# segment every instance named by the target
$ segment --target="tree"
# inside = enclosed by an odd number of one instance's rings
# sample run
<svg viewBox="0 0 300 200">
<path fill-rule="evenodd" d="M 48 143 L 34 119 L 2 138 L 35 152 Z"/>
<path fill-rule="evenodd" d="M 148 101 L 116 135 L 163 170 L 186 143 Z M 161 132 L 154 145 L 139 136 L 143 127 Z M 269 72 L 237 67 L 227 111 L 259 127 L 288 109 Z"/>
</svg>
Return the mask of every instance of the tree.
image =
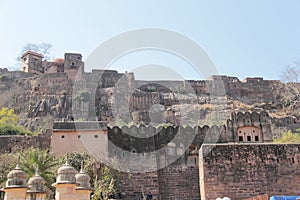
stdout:
<svg viewBox="0 0 300 200">
<path fill-rule="evenodd" d="M 283 69 L 285 70 L 282 70 L 281 75 L 281 80 L 284 82 L 288 82 L 295 83 L 300 81 L 300 63 L 296 62 L 295 62 L 293 66 L 288 66 Z"/>
<path fill-rule="evenodd" d="M 288 66 L 282 71 L 281 76 L 281 80 L 286 83 L 284 86 L 284 90 L 282 90 L 283 96 L 283 104 L 286 109 L 291 111 L 295 113 L 297 113 L 299 108 L 300 92 L 300 63 L 296 62 L 292 65 Z"/>
<path fill-rule="evenodd" d="M 0 135 L 32 135 L 32 133 L 28 130 L 25 129 L 21 126 L 19 126 L 11 124 L 4 123 L 0 123 Z"/>
<path fill-rule="evenodd" d="M 12 124 L 16 125 L 18 121 L 18 117 L 15 113 L 14 115 L 14 111 L 15 110 L 11 109 L 5 107 L 0 110 L 0 123 L 5 123 Z"/>
<path fill-rule="evenodd" d="M 55 171 L 59 164 L 59 160 L 55 158 L 56 157 L 47 150 L 43 150 L 36 148 L 30 148 L 20 153 L 20 165 L 25 172 L 27 173 L 27 178 L 33 177 L 37 168 L 38 170 L 39 175 L 45 179 L 47 188 L 51 188 L 51 184 L 55 182 Z"/>
<path fill-rule="evenodd" d="M 68 163 L 78 171 L 80 171 L 81 166 L 81 162 L 83 161 L 86 162 L 91 159 L 91 156 L 87 154 L 74 152 L 72 153 L 66 154 L 62 157 L 60 159 L 60 164 L 62 165 L 68 161 Z"/>
<path fill-rule="evenodd" d="M 32 133 L 21 126 L 18 126 L 17 124 L 19 119 L 17 115 L 15 114 L 13 109 L 10 109 L 5 107 L 0 110 L 0 135 L 31 135 Z"/>
<path fill-rule="evenodd" d="M 44 60 L 49 60 L 51 55 L 51 51 L 52 45 L 48 43 L 41 43 L 37 44 L 29 42 L 24 45 L 21 51 L 16 59 L 17 63 L 15 67 L 20 67 L 21 63 L 21 57 L 25 52 L 29 50 L 42 54 L 44 56 Z"/>
<path fill-rule="evenodd" d="M 80 170 L 81 162 L 84 161 L 84 171 L 90 176 L 91 180 L 91 186 L 95 189 L 93 199 L 96 200 L 100 199 L 102 200 L 106 200 L 112 197 L 116 196 L 120 194 L 120 189 L 119 180 L 121 176 L 120 172 L 107 166 L 88 154 L 83 154 L 75 152 L 65 155 L 61 159 L 61 164 L 65 163 L 66 160 L 68 160 L 69 164 L 79 171 Z"/>
</svg>

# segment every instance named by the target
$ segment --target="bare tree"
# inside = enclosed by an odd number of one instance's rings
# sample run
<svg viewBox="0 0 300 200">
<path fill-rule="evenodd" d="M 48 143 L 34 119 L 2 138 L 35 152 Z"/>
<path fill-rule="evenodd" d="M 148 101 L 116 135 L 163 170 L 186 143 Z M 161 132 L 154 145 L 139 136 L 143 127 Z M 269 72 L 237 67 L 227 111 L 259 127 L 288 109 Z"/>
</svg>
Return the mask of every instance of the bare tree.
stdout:
<svg viewBox="0 0 300 200">
<path fill-rule="evenodd" d="M 42 54 L 45 57 L 42 59 L 47 60 L 49 60 L 51 55 L 51 51 L 52 45 L 48 43 L 43 43 L 37 44 L 31 43 L 29 42 L 24 45 L 21 51 L 16 59 L 17 63 L 16 62 L 16 67 L 20 68 L 19 67 L 21 64 L 21 57 L 25 52 L 29 50 Z"/>
<path fill-rule="evenodd" d="M 300 64 L 299 62 L 295 62 L 291 67 L 290 65 L 284 68 L 284 70 L 282 70 L 281 75 L 281 80 L 284 82 L 288 82 L 295 83 L 299 81 L 300 81 Z"/>
<path fill-rule="evenodd" d="M 286 83 L 284 87 L 283 94 L 283 99 L 284 107 L 288 109 L 290 111 L 294 113 L 296 113 L 299 111 L 300 105 L 300 63 L 296 62 L 292 65 L 287 66 L 283 71 L 282 69 L 281 76 L 281 80 Z"/>
</svg>

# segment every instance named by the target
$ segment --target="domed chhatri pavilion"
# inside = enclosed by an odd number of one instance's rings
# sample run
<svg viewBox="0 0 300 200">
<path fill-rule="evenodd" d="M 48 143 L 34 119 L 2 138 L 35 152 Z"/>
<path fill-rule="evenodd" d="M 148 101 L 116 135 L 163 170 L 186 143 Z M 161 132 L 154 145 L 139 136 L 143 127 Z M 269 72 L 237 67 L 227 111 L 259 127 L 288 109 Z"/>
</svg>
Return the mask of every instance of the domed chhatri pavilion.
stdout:
<svg viewBox="0 0 300 200">
<path fill-rule="evenodd" d="M 76 169 L 71 166 L 67 162 L 57 170 L 57 177 L 56 182 L 52 186 L 56 188 L 56 192 L 55 197 L 56 200 L 89 200 L 90 198 L 90 194 L 93 190 L 90 186 L 90 178 L 87 174 L 83 172 L 83 166 L 81 166 L 81 169 L 79 173 L 77 173 Z"/>
<path fill-rule="evenodd" d="M 56 188 L 55 197 L 56 200 L 90 200 L 90 195 L 93 190 L 89 184 L 90 178 L 83 170 L 83 164 L 79 173 L 77 171 L 74 167 L 70 166 L 67 161 L 65 164 L 60 167 L 57 171 L 57 175 L 56 182 L 52 186 Z M 45 181 L 39 174 L 37 169 L 34 176 L 29 179 L 28 183 L 26 183 L 26 173 L 17 165 L 7 176 L 6 186 L 1 190 L 5 192 L 5 200 L 46 200 Z"/>
<path fill-rule="evenodd" d="M 21 200 L 26 199 L 26 193 L 29 188 L 27 187 L 26 180 L 26 173 L 20 168 L 18 164 L 17 165 L 7 176 L 6 186 L 1 190 L 5 192 L 5 200 Z"/>
</svg>

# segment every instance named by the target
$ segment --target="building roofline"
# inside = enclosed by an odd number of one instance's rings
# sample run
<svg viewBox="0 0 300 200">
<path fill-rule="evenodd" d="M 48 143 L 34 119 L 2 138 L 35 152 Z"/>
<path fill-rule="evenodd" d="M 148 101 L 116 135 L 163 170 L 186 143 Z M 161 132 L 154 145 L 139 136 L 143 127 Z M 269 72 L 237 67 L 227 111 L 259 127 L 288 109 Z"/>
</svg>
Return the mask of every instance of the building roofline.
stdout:
<svg viewBox="0 0 300 200">
<path fill-rule="evenodd" d="M 54 122 L 53 126 L 53 130 L 65 130 L 63 131 L 72 130 L 100 130 L 107 129 L 107 122 L 101 121 L 84 121 L 80 122 L 76 121 L 72 121 L 68 122 Z"/>
<path fill-rule="evenodd" d="M 41 58 L 45 57 L 41 54 L 30 50 L 26 51 L 21 57 L 22 58 L 28 54 L 30 54 L 40 57 Z"/>
</svg>

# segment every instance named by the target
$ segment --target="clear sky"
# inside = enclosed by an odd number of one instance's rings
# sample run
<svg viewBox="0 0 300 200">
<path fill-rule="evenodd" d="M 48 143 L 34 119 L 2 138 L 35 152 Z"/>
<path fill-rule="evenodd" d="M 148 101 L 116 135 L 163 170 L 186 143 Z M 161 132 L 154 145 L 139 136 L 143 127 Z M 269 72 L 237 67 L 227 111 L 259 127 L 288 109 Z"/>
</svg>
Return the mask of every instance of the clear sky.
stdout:
<svg viewBox="0 0 300 200">
<path fill-rule="evenodd" d="M 280 0 L 209 0 L 205 1 L 195 0 L 184 1 L 174 0 L 170 1 L 156 0 L 147 1 L 135 0 L 83 1 L 67 0 L 63 1 L 55 0 L 48 1 L 28 0 L 24 1 L 10 0 L 0 0 L 0 67 L 15 65 L 15 59 L 24 44 L 28 42 L 37 43 L 49 43 L 53 45 L 52 52 L 52 57 L 63 57 L 64 52 L 79 52 L 83 54 L 84 59 L 98 46 L 103 42 L 112 37 L 123 32 L 146 27 L 153 27 L 173 30 L 185 35 L 193 40 L 203 47 L 216 66 L 219 73 L 241 78 L 259 76 L 268 79 L 279 79 L 281 70 L 286 66 L 300 60 L 300 0 Z M 144 51 L 143 57 L 138 53 L 119 60 L 112 66 L 122 71 L 134 65 L 145 65 L 153 63 L 161 64 L 162 59 L 166 62 L 162 64 L 174 67 L 185 64 L 179 59 L 163 53 L 150 52 L 148 57 Z M 194 78 L 191 72 L 185 78 Z"/>
</svg>

